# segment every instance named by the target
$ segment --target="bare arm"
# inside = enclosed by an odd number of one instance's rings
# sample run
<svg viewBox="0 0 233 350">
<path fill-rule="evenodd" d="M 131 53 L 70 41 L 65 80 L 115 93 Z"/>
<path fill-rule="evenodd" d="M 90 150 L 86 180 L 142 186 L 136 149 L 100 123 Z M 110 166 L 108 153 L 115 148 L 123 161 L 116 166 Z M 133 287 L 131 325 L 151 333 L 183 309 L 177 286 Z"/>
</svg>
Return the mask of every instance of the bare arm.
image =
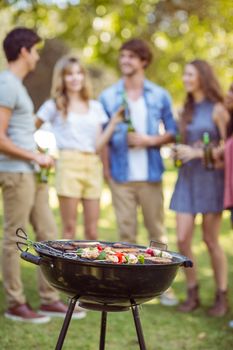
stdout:
<svg viewBox="0 0 233 350">
<path fill-rule="evenodd" d="M 220 135 L 222 141 L 225 141 L 227 137 L 227 125 L 230 119 L 230 116 L 227 110 L 224 106 L 223 104 L 219 103 L 215 105 L 213 113 L 213 119 L 218 128 Z M 218 146 L 213 148 L 212 153 L 213 158 L 215 162 L 215 166 L 218 168 L 222 168 L 224 165 L 224 142 L 221 142 Z"/>
<path fill-rule="evenodd" d="M 102 133 L 100 129 L 99 131 L 96 144 L 96 152 L 99 153 L 107 143 L 111 137 L 115 129 L 116 123 L 115 123 L 111 120 L 107 127 L 106 127 Z"/>
<path fill-rule="evenodd" d="M 5 154 L 9 155 L 13 157 L 28 161 L 33 161 L 39 164 L 40 166 L 45 167 L 52 165 L 53 161 L 50 156 L 44 155 L 43 155 L 28 151 L 19 147 L 15 145 L 7 135 L 7 131 L 9 124 L 10 119 L 12 115 L 12 110 L 8 108 L 0 106 L 0 151 Z"/>
<path fill-rule="evenodd" d="M 160 135 L 154 136 L 154 145 L 152 146 L 156 146 L 159 147 L 174 141 L 175 138 L 174 135 L 168 132 L 162 135 Z"/>
<path fill-rule="evenodd" d="M 129 133 L 128 136 L 128 143 L 130 146 L 139 147 L 160 147 L 173 141 L 174 141 L 174 135 L 168 132 L 162 135 L 156 135 L 154 136 L 145 134 L 141 134 L 134 132 L 136 133 Z"/>
<path fill-rule="evenodd" d="M 44 124 L 44 121 L 37 117 L 36 118 L 35 125 L 37 130 L 38 129 Z"/>
<path fill-rule="evenodd" d="M 226 140 L 227 134 L 227 125 L 230 119 L 230 116 L 223 104 L 219 103 L 218 103 L 214 106 L 213 115 L 213 120 L 214 122 L 217 126 L 222 140 Z"/>
<path fill-rule="evenodd" d="M 100 154 L 100 156 L 102 161 L 103 167 L 103 174 L 105 181 L 109 181 L 111 177 L 109 161 L 109 149 L 108 145 L 105 145 L 102 150 Z"/>
<path fill-rule="evenodd" d="M 117 124 L 123 120 L 123 108 L 120 108 L 110 120 L 106 128 L 101 132 L 101 130 L 100 128 L 97 137 L 96 148 L 96 152 L 99 153 L 108 142 L 110 139 L 115 129 Z"/>
</svg>

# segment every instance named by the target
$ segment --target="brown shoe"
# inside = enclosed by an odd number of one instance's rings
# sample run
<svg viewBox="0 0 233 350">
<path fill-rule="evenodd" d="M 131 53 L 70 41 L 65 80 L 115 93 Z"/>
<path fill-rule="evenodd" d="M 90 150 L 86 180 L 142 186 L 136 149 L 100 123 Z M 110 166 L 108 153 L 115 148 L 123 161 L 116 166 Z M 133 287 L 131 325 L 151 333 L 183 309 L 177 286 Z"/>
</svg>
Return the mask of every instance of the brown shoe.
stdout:
<svg viewBox="0 0 233 350">
<path fill-rule="evenodd" d="M 40 324 L 50 322 L 50 318 L 47 316 L 41 315 L 32 310 L 30 306 L 27 304 L 20 304 L 8 309 L 5 313 L 4 316 L 9 319 L 14 320 L 12 321 L 27 322 L 36 324 Z"/>
<path fill-rule="evenodd" d="M 227 312 L 229 308 L 228 304 L 227 291 L 223 291 L 219 290 L 216 293 L 215 302 L 213 306 L 208 310 L 208 315 L 212 317 L 219 317 L 224 316 Z"/>
<path fill-rule="evenodd" d="M 64 303 L 60 301 L 56 301 L 51 304 L 42 304 L 38 312 L 43 315 L 46 315 L 52 317 L 60 317 L 64 318 L 67 312 L 68 308 L 68 306 L 64 304 Z M 81 308 L 77 306 L 76 306 L 72 315 L 72 319 L 81 319 L 85 317 L 86 317 L 86 313 L 84 309 L 81 310 Z"/>
<path fill-rule="evenodd" d="M 198 286 L 195 286 L 191 288 L 188 288 L 187 293 L 187 298 L 183 303 L 179 305 L 178 310 L 178 311 L 186 313 L 190 312 L 198 308 L 200 305 L 199 297 L 198 292 Z"/>
</svg>

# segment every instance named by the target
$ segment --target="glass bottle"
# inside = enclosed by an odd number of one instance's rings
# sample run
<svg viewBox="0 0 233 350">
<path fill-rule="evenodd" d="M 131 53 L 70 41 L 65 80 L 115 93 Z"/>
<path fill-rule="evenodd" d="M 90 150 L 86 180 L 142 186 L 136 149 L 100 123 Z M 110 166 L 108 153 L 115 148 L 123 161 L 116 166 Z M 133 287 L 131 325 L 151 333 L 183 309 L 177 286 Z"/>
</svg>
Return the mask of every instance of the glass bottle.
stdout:
<svg viewBox="0 0 233 350">
<path fill-rule="evenodd" d="M 49 168 L 41 168 L 41 169 L 38 175 L 38 179 L 39 183 L 48 183 L 49 172 Z"/>
<path fill-rule="evenodd" d="M 202 139 L 203 143 L 204 159 L 203 158 L 205 168 L 208 170 L 213 170 L 214 168 L 213 160 L 212 155 L 212 148 L 210 142 L 210 136 L 208 132 L 204 132 L 203 134 L 203 138 Z"/>
<path fill-rule="evenodd" d="M 135 132 L 135 128 L 134 128 L 130 114 L 130 111 L 127 99 L 127 96 L 125 92 L 123 94 L 123 103 L 122 103 L 124 110 L 124 121 L 127 125 L 127 132 Z"/>
<path fill-rule="evenodd" d="M 37 173 L 37 179 L 39 183 L 48 183 L 49 174 L 50 170 L 49 168 L 39 167 L 39 171 Z M 44 153 L 47 154 L 48 154 L 48 149 L 45 149 Z"/>
<path fill-rule="evenodd" d="M 135 129 L 132 123 L 131 118 L 130 117 L 128 121 L 127 125 L 128 124 L 127 130 L 128 134 L 130 132 L 135 132 Z"/>
<path fill-rule="evenodd" d="M 183 164 L 181 159 L 179 159 L 177 155 L 176 146 L 181 143 L 181 136 L 180 134 L 176 134 L 175 139 L 175 145 L 174 160 L 174 165 L 176 168 L 180 168 Z"/>
</svg>

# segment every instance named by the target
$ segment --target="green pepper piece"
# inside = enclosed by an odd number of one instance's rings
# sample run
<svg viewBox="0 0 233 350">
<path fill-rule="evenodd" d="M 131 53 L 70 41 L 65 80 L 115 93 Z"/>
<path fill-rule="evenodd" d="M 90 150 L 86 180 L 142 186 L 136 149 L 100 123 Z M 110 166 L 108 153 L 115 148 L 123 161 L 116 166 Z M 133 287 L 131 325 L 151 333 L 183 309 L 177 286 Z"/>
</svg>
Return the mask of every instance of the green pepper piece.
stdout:
<svg viewBox="0 0 233 350">
<path fill-rule="evenodd" d="M 100 260 L 105 260 L 106 258 L 106 253 L 107 252 L 104 251 L 100 252 L 100 253 L 97 259 Z"/>
<path fill-rule="evenodd" d="M 138 258 L 138 260 L 140 264 L 144 264 L 145 263 L 145 259 L 144 255 L 139 255 Z"/>
<path fill-rule="evenodd" d="M 78 248 L 76 252 L 77 255 L 81 256 L 83 252 L 83 248 Z"/>
</svg>

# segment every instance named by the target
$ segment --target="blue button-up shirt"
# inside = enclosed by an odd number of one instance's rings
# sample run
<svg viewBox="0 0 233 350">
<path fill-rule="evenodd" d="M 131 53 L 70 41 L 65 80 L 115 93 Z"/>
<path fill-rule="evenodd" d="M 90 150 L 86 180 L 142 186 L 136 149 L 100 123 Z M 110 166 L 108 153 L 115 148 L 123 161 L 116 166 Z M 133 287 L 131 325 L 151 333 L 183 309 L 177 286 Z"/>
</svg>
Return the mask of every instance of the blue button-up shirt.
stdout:
<svg viewBox="0 0 233 350">
<path fill-rule="evenodd" d="M 166 90 L 159 86 L 145 79 L 144 82 L 143 94 L 147 109 L 147 135 L 159 135 L 159 126 L 162 121 L 166 132 L 176 135 L 176 127 L 172 112 L 170 96 Z M 128 182 L 128 154 L 127 131 L 127 127 L 126 123 L 118 123 L 109 144 L 110 148 L 110 155 L 109 155 L 111 175 L 116 182 Z M 118 82 L 107 89 L 100 95 L 100 101 L 110 119 L 123 103 L 124 88 L 124 84 L 123 80 L 119 80 Z M 161 180 L 164 169 L 163 162 L 160 153 L 160 149 L 157 147 L 147 147 L 148 161 L 148 182 L 157 182 Z"/>
</svg>

